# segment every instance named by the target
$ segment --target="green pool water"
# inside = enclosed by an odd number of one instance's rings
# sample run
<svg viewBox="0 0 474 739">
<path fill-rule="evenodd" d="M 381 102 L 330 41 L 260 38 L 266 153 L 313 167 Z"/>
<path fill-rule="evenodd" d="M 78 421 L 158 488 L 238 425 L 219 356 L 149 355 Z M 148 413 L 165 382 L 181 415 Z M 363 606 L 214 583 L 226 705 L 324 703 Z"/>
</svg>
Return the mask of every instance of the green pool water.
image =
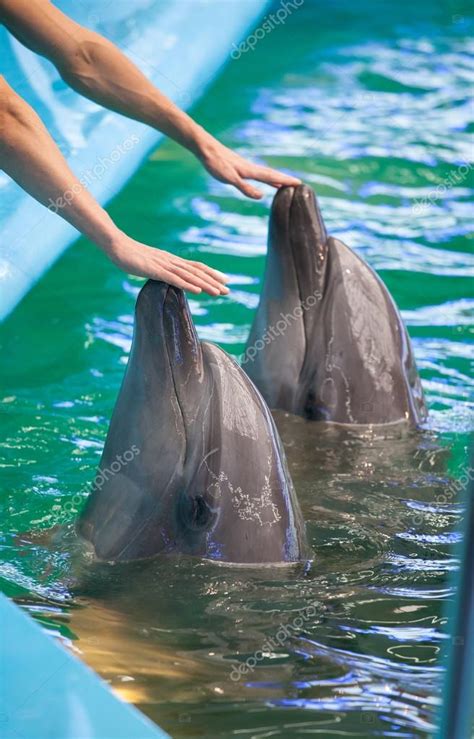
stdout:
<svg viewBox="0 0 474 739">
<path fill-rule="evenodd" d="M 0 587 L 95 668 L 126 699 L 134 702 L 175 737 L 220 736 L 426 737 L 432 735 L 446 645 L 444 607 L 453 597 L 449 576 L 457 566 L 453 551 L 462 510 L 454 485 L 466 468 L 466 454 L 473 425 L 472 386 L 473 243 L 469 209 L 472 150 L 468 95 L 472 74 L 468 56 L 473 24 L 463 3 L 334 2 L 324 8 L 307 0 L 253 50 L 232 61 L 194 111 L 195 117 L 228 145 L 253 158 L 296 174 L 316 188 L 329 230 L 358 251 L 381 275 L 402 311 L 411 336 L 431 415 L 423 434 L 390 438 L 318 429 L 279 415 L 278 419 L 315 557 L 307 572 L 246 571 L 182 559 L 137 566 L 95 568 L 93 585 L 74 591 L 74 556 L 66 550 L 52 551 L 38 541 L 32 544 L 20 534 L 74 519 L 76 503 L 88 496 L 131 343 L 134 301 L 141 282 L 121 273 L 85 239 L 75 244 L 33 290 L 0 329 L 2 553 Z M 237 356 L 242 352 L 257 302 L 264 263 L 270 188 L 261 202 L 250 202 L 208 176 L 191 156 L 170 142 L 153 153 L 108 209 L 115 220 L 135 238 L 211 264 L 231 275 L 231 296 L 217 300 L 204 297 L 190 301 L 199 334 Z"/>
</svg>

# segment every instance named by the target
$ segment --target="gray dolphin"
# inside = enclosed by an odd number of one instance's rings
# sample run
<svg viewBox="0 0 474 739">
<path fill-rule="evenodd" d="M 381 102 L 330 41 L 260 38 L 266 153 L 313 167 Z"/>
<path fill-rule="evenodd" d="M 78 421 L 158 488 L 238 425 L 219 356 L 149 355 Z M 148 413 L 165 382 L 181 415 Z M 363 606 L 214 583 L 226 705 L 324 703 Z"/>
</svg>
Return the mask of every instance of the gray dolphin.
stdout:
<svg viewBox="0 0 474 739">
<path fill-rule="evenodd" d="M 163 283 L 148 280 L 139 295 L 136 303 L 134 336 L 129 361 L 110 425 L 95 485 L 78 522 L 77 530 L 93 547 L 99 559 L 112 561 L 148 558 L 161 553 L 183 553 L 225 562 L 254 564 L 265 563 L 297 562 L 307 555 L 304 524 L 287 467 L 284 452 L 270 412 L 259 393 L 235 361 L 217 346 L 198 340 L 184 292 Z"/>
<path fill-rule="evenodd" d="M 305 185 L 281 188 L 274 197 L 270 221 L 266 270 L 260 301 L 243 358 L 243 366 L 271 408 L 284 410 L 310 419 L 349 424 L 381 424 L 402 421 L 417 426 L 427 415 L 423 394 L 408 335 L 399 313 L 385 285 L 372 269 L 344 243 L 328 235 L 313 190 Z"/>
</svg>

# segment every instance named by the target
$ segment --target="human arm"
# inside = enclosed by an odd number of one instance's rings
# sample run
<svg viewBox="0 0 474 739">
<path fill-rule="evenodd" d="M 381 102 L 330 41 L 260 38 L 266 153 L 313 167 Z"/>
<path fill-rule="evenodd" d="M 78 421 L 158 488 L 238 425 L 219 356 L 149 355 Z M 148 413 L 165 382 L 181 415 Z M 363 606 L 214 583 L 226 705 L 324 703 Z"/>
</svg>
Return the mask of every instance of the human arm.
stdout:
<svg viewBox="0 0 474 739">
<path fill-rule="evenodd" d="M 26 46 L 51 60 L 67 84 L 84 96 L 105 107 L 142 122 L 166 134 L 191 151 L 215 178 L 235 186 L 246 195 L 253 198 L 261 198 L 262 192 L 245 180 L 254 179 L 276 187 L 300 184 L 299 180 L 273 169 L 251 163 L 219 142 L 155 87 L 129 59 L 112 43 L 100 35 L 76 23 L 47 0 L 0 0 L 0 21 Z"/>
<path fill-rule="evenodd" d="M 110 217 L 73 173 L 39 117 L 25 101 L 11 89 L 0 75 L 0 167 L 25 190 L 40 202 L 59 214 L 104 251 L 121 268 L 136 275 L 162 280 L 195 293 L 205 291 L 212 295 L 225 294 L 229 290 L 224 286 L 225 276 L 203 264 L 186 260 L 162 250 L 148 246 L 132 239 L 117 227 Z M 65 198 L 65 193 L 70 193 L 71 197 Z"/>
</svg>

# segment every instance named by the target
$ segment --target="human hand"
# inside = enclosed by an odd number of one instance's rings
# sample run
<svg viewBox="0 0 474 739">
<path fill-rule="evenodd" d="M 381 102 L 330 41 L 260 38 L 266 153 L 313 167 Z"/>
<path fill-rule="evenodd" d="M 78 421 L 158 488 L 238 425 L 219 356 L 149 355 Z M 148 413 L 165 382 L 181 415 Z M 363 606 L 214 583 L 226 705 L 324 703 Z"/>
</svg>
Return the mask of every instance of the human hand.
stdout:
<svg viewBox="0 0 474 739">
<path fill-rule="evenodd" d="M 253 199 L 260 199 L 263 194 L 259 189 L 244 180 L 253 179 L 271 185 L 277 188 L 284 186 L 296 186 L 301 184 L 301 180 L 268 167 L 254 164 L 211 137 L 198 151 L 197 155 L 209 173 L 221 182 L 234 185 L 244 194 Z"/>
<path fill-rule="evenodd" d="M 163 250 L 151 247 L 135 240 L 121 232 L 106 249 L 108 256 L 117 266 L 128 273 L 143 277 L 160 280 L 193 293 L 198 294 L 203 291 L 213 296 L 229 294 L 229 289 L 225 284 L 227 277 L 222 273 L 209 267 L 203 263 L 187 260 Z"/>
</svg>

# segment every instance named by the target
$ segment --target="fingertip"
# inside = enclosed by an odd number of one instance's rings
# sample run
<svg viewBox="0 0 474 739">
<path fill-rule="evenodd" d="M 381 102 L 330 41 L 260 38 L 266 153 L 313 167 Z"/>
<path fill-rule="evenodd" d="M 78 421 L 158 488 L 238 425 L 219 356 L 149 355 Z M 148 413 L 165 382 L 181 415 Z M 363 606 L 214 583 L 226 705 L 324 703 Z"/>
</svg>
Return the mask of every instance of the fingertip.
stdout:
<svg viewBox="0 0 474 739">
<path fill-rule="evenodd" d="M 246 196 L 254 199 L 260 199 L 263 197 L 263 193 L 256 188 L 255 188 L 243 181 L 236 183 L 236 187 Z"/>
<path fill-rule="evenodd" d="M 226 282 L 230 279 L 228 275 L 214 268 L 212 268 L 218 279 L 224 282 Z"/>
<path fill-rule="evenodd" d="M 206 293 L 212 296 L 217 296 L 221 293 L 220 292 L 219 288 L 216 287 L 211 285 L 207 285 L 204 289 Z"/>
</svg>

